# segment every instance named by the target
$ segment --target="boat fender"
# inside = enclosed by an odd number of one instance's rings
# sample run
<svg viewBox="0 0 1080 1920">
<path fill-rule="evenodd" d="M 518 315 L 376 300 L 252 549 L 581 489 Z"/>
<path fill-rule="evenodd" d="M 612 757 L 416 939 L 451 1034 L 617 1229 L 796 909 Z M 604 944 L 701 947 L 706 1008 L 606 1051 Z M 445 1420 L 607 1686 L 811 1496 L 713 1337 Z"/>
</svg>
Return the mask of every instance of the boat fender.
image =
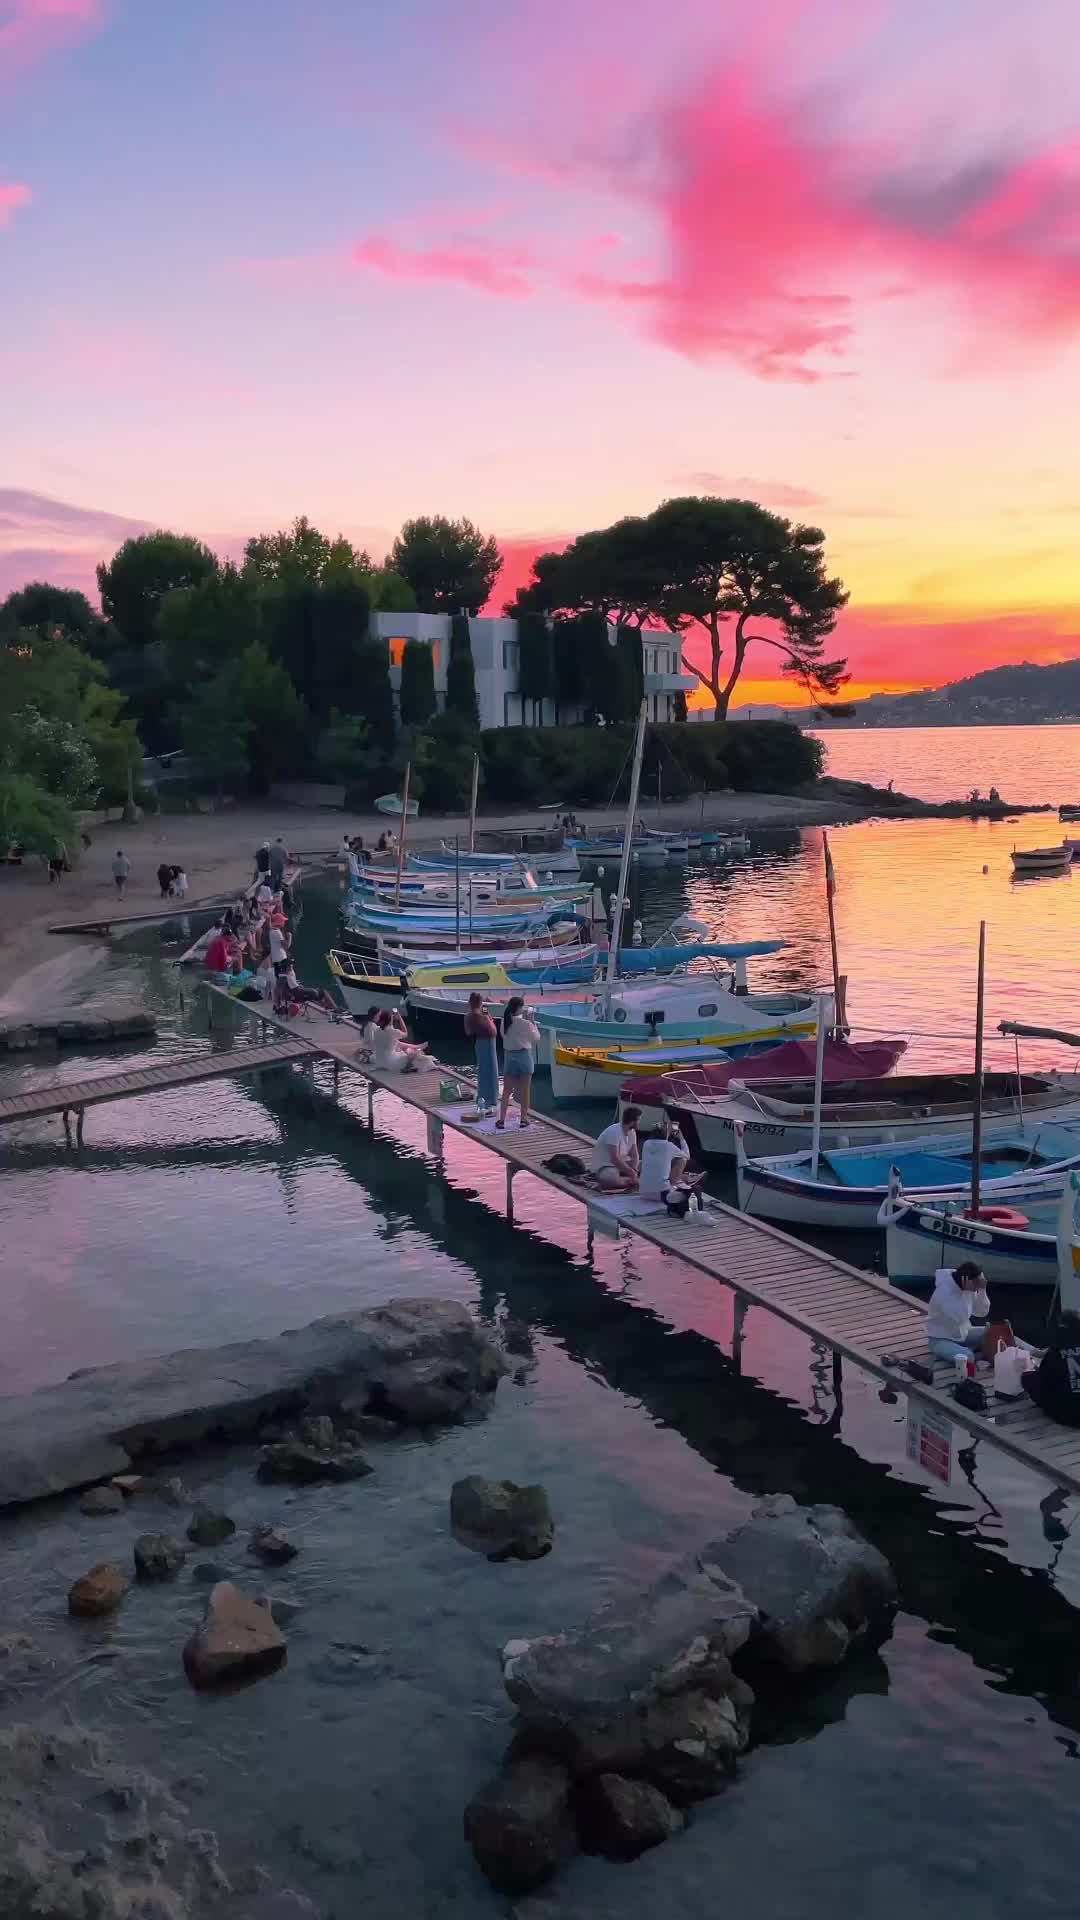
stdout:
<svg viewBox="0 0 1080 1920">
<path fill-rule="evenodd" d="M 966 1210 L 964 1217 L 989 1225 L 1012 1230 L 1025 1230 L 1030 1224 L 1029 1217 L 1017 1210 L 1004 1206 L 987 1206 L 974 1210 L 970 1209 Z"/>
</svg>

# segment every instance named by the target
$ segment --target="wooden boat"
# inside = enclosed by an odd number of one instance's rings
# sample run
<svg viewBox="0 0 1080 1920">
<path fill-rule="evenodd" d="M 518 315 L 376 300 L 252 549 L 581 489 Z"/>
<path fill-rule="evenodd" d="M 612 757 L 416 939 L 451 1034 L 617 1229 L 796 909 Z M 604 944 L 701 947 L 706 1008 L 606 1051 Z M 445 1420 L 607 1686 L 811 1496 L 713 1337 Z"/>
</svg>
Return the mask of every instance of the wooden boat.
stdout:
<svg viewBox="0 0 1080 1920">
<path fill-rule="evenodd" d="M 1063 822 L 1075 822 L 1080 821 L 1080 803 L 1061 804 L 1058 809 L 1059 820 Z"/>
<path fill-rule="evenodd" d="M 754 1083 L 812 1078 L 816 1063 L 816 1046 L 805 1040 L 789 1040 L 734 1058 L 728 1063 L 678 1068 L 660 1078 L 628 1079 L 619 1090 L 619 1108 L 632 1103 L 645 1109 L 639 1132 L 649 1132 L 665 1109 L 673 1112 L 685 1102 L 695 1103 L 725 1094 L 732 1080 Z M 825 1086 L 855 1078 L 878 1081 L 891 1072 L 908 1044 L 903 1039 L 859 1042 L 826 1039 L 823 1062 L 823 1081 Z"/>
<path fill-rule="evenodd" d="M 836 1148 L 859 1150 L 888 1143 L 890 1150 L 903 1151 L 907 1141 L 918 1139 L 921 1145 L 974 1124 L 975 1081 L 971 1073 L 941 1073 L 826 1082 L 821 1108 L 820 1146 L 823 1153 Z M 814 1135 L 814 1080 L 770 1081 L 757 1078 L 757 1062 L 753 1057 L 732 1075 L 726 1092 L 706 1097 L 690 1096 L 667 1104 L 700 1164 L 717 1164 L 735 1158 L 738 1126 L 748 1156 L 788 1154 L 811 1148 Z M 1064 1085 L 1059 1075 L 983 1074 L 983 1114 L 991 1118 L 1076 1117 L 1080 1123 L 1080 1078 L 1070 1075 Z"/>
<path fill-rule="evenodd" d="M 1065 843 L 1054 846 L 1024 849 L 1013 849 L 1011 856 L 1015 876 L 1027 876 L 1044 873 L 1057 873 L 1067 870 L 1072 861 L 1072 848 Z"/>
<path fill-rule="evenodd" d="M 761 1218 L 800 1226 L 873 1231 L 889 1188 L 919 1200 L 939 1199 L 966 1202 L 971 1189 L 973 1166 L 971 1125 L 950 1134 L 911 1138 L 901 1145 L 885 1143 L 869 1148 L 835 1148 L 821 1154 L 815 1174 L 810 1152 L 749 1159 L 736 1133 L 739 1207 Z M 1060 1194 L 1064 1174 L 1080 1163 L 1080 1122 L 1044 1117 L 984 1133 L 979 1161 L 982 1204 L 1015 1207 L 1025 1211 L 1032 1200 Z"/>
<path fill-rule="evenodd" d="M 412 799 L 406 801 L 399 795 L 387 794 L 376 798 L 373 804 L 376 810 L 381 814 L 400 818 L 403 811 L 407 819 L 416 818 L 419 812 L 419 803 Z"/>
<path fill-rule="evenodd" d="M 719 1040 L 704 1038 L 657 1041 L 644 1044 L 590 1048 L 564 1044 L 556 1037 L 551 1054 L 552 1091 L 557 1101 L 609 1100 L 616 1094 L 621 1081 L 629 1072 L 636 1076 L 666 1073 L 681 1062 L 723 1062 L 731 1058 Z"/>
<path fill-rule="evenodd" d="M 879 1222 L 885 1230 L 888 1274 L 895 1284 L 909 1286 L 930 1283 L 939 1269 L 970 1258 L 979 1265 L 991 1286 L 1060 1286 L 1062 1309 L 1075 1310 L 1080 1304 L 1080 1176 L 1073 1170 L 1066 1178 L 1060 1199 L 1042 1195 L 1027 1203 L 1023 1211 L 992 1206 L 973 1211 L 948 1203 L 913 1200 L 901 1193 L 888 1195 L 880 1208 Z"/>
</svg>

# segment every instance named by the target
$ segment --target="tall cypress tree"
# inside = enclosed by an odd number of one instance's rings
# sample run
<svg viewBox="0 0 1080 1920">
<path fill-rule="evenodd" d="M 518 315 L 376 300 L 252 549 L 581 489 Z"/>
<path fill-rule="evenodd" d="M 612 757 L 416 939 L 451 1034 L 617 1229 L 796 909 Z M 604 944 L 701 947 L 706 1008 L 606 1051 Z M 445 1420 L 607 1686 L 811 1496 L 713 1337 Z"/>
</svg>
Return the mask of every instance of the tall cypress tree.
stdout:
<svg viewBox="0 0 1080 1920">
<path fill-rule="evenodd" d="M 430 645 L 410 638 L 406 643 L 402 658 L 400 693 L 400 716 L 403 726 L 423 726 L 436 710 L 433 657 Z"/>
<path fill-rule="evenodd" d="M 457 613 L 451 617 L 447 676 L 446 711 L 457 713 L 472 727 L 479 727 L 479 712 L 468 615 Z"/>
<path fill-rule="evenodd" d="M 523 700 L 542 701 L 555 693 L 551 637 L 546 616 L 537 612 L 524 612 L 518 619 L 519 661 L 519 688 Z"/>
</svg>

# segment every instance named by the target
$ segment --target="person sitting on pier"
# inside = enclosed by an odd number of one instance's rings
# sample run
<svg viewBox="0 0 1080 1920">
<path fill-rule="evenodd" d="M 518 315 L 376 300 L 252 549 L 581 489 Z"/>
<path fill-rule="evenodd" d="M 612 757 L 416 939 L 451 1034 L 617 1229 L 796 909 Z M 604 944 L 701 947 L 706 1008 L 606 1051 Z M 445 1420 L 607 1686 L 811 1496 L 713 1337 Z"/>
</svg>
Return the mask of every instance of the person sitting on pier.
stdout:
<svg viewBox="0 0 1080 1920">
<path fill-rule="evenodd" d="M 950 1361 L 965 1355 L 982 1355 L 985 1346 L 990 1305 L 985 1276 L 973 1261 L 966 1261 L 954 1268 L 941 1268 L 936 1272 L 934 1289 L 928 1306 L 927 1331 L 931 1353 L 939 1360 Z M 976 1318 L 984 1324 L 977 1326 L 972 1324 Z"/>
<path fill-rule="evenodd" d="M 339 1008 L 326 988 L 301 985 L 291 961 L 284 975 L 277 984 L 287 1000 L 300 1007 L 315 1005 L 324 1011 L 337 1014 Z"/>
<path fill-rule="evenodd" d="M 204 961 L 206 970 L 211 973 L 226 974 L 230 965 L 230 939 L 219 925 L 215 930 L 205 952 Z"/>
<path fill-rule="evenodd" d="M 398 1010 L 383 1009 L 377 1016 L 372 1042 L 373 1064 L 383 1071 L 416 1071 L 422 1056 L 426 1055 L 428 1043 L 408 1043 L 408 1027 Z"/>
<path fill-rule="evenodd" d="M 640 1168 L 640 1159 L 636 1130 L 642 1111 L 633 1105 L 623 1109 L 622 1117 L 604 1129 L 595 1142 L 589 1164 L 589 1171 L 601 1186 L 615 1190 L 632 1191 L 637 1190 Z"/>
<path fill-rule="evenodd" d="M 1048 1347 L 1038 1366 L 1021 1375 L 1023 1387 L 1030 1399 L 1054 1421 L 1072 1427 L 1080 1427 L 1080 1313 L 1066 1310 L 1060 1317 L 1051 1335 Z"/>
<path fill-rule="evenodd" d="M 640 1180 L 639 1188 L 642 1198 L 657 1201 L 665 1200 L 669 1192 L 680 1188 L 690 1163 L 689 1153 L 681 1136 L 665 1111 L 656 1131 L 649 1135 L 641 1149 Z"/>
</svg>

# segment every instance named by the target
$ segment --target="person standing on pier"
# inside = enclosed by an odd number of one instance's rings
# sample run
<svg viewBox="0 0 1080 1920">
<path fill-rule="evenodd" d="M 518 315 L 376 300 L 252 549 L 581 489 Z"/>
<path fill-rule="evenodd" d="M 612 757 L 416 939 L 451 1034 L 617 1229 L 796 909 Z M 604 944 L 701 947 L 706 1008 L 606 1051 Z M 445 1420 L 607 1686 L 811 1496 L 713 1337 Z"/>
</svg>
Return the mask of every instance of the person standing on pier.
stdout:
<svg viewBox="0 0 1080 1920">
<path fill-rule="evenodd" d="M 268 841 L 262 841 L 256 851 L 255 860 L 254 882 L 259 883 L 268 881 L 270 872 L 270 849 Z"/>
<path fill-rule="evenodd" d="M 516 1098 L 519 1107 L 521 1128 L 528 1128 L 531 1085 L 541 1034 L 521 996 L 513 996 L 507 1003 L 503 1016 L 504 1076 L 502 1096 L 497 1128 L 503 1131 L 511 1099 Z"/>
<path fill-rule="evenodd" d="M 482 996 L 478 991 L 469 995 L 468 1009 L 465 1018 L 465 1035 L 473 1041 L 477 1076 L 477 1107 L 483 1113 L 493 1111 L 499 1101 L 499 1082 L 495 1023 L 485 1007 Z"/>
<path fill-rule="evenodd" d="M 289 856 L 283 837 L 279 835 L 269 850 L 269 863 L 270 883 L 274 892 L 281 892 L 284 884 L 284 879 Z"/>
</svg>

